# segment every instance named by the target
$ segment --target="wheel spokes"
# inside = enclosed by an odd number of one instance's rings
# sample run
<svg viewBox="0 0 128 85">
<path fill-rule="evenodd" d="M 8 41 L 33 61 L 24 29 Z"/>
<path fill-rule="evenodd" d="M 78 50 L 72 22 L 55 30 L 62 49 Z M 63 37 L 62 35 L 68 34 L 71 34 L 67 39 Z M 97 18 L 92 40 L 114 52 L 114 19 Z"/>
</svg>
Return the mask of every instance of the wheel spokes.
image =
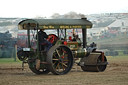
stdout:
<svg viewBox="0 0 128 85">
<path fill-rule="evenodd" d="M 62 72 L 69 66 L 64 63 L 60 63 L 60 62 L 55 66 L 56 70 L 56 71 L 61 72 Z M 55 65 L 55 64 L 54 63 L 54 65 Z"/>
<path fill-rule="evenodd" d="M 56 70 L 57 68 L 59 72 L 60 69 L 59 64 L 60 66 L 59 62 L 56 67 Z"/>
<path fill-rule="evenodd" d="M 57 61 L 59 61 L 59 59 L 54 59 L 56 58 L 52 59 L 52 60 Z"/>
<path fill-rule="evenodd" d="M 65 69 L 63 64 L 61 63 L 63 70 L 64 72 Z"/>
<path fill-rule="evenodd" d="M 57 49 L 55 50 L 58 56 L 60 57 L 60 55 Z"/>
<path fill-rule="evenodd" d="M 52 65 L 54 70 L 52 71 L 55 72 L 57 74 L 63 74 L 67 72 L 70 68 L 71 63 L 72 61 L 70 57 L 71 56 L 67 49 L 62 47 L 58 47 L 60 48 L 56 48 L 53 53 L 52 60 Z"/>
<path fill-rule="evenodd" d="M 63 60 L 63 62 L 68 62 L 70 60 Z"/>
<path fill-rule="evenodd" d="M 65 63 L 61 63 L 64 65 L 62 66 L 68 67 Z"/>
</svg>

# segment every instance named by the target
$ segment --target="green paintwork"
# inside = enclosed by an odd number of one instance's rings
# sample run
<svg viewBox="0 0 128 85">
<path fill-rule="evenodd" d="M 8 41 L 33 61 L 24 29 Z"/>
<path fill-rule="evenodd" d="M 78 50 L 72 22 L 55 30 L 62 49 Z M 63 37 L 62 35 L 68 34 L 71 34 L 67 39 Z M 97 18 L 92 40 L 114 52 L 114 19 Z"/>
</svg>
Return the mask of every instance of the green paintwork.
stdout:
<svg viewBox="0 0 128 85">
<path fill-rule="evenodd" d="M 78 48 L 78 42 L 67 42 L 67 46 L 72 50 L 77 50 Z"/>
<path fill-rule="evenodd" d="M 83 48 L 79 48 L 76 52 L 75 50 L 75 57 L 77 58 L 81 58 L 85 57 L 87 53 L 86 51 L 87 50 Z"/>
<path fill-rule="evenodd" d="M 77 29 L 75 28 L 82 29 L 91 28 L 92 27 L 92 23 L 86 19 L 27 19 L 25 20 L 24 20 L 20 22 L 19 21 L 18 28 L 18 29 L 22 30 L 33 29 L 37 28 L 40 29 Z"/>
</svg>

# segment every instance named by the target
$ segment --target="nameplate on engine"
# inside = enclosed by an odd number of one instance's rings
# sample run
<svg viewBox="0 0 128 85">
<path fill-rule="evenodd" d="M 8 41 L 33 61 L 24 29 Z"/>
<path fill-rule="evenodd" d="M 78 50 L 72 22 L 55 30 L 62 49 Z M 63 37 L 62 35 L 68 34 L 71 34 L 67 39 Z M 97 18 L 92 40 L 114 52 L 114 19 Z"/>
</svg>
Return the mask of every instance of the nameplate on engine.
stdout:
<svg viewBox="0 0 128 85">
<path fill-rule="evenodd" d="M 30 48 L 23 48 L 23 51 L 30 51 Z"/>
</svg>

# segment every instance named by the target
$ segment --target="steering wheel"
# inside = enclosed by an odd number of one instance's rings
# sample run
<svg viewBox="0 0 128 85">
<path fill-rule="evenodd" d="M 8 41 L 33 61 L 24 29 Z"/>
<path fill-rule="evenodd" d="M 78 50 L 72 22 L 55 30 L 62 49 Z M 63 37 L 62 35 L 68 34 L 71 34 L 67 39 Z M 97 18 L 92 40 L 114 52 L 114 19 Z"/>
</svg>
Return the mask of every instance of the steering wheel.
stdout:
<svg viewBox="0 0 128 85">
<path fill-rule="evenodd" d="M 49 33 L 48 38 L 47 40 L 53 44 L 51 45 L 55 45 L 56 41 L 59 39 L 55 34 L 50 34 Z"/>
</svg>

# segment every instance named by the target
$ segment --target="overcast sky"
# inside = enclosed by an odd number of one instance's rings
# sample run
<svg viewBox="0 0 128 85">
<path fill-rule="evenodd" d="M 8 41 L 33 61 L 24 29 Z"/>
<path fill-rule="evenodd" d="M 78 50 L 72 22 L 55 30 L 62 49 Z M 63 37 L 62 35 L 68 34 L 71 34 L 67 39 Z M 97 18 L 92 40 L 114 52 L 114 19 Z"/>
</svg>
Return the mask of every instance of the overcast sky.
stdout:
<svg viewBox="0 0 128 85">
<path fill-rule="evenodd" d="M 127 13 L 128 11 L 128 0 L 1 0 L 0 3 L 0 17 L 19 17 L 32 18 L 41 16 L 42 17 L 48 17 L 54 14 L 55 13 L 64 14 L 72 11 L 77 13 L 86 14 L 91 14 L 108 13 Z"/>
</svg>

